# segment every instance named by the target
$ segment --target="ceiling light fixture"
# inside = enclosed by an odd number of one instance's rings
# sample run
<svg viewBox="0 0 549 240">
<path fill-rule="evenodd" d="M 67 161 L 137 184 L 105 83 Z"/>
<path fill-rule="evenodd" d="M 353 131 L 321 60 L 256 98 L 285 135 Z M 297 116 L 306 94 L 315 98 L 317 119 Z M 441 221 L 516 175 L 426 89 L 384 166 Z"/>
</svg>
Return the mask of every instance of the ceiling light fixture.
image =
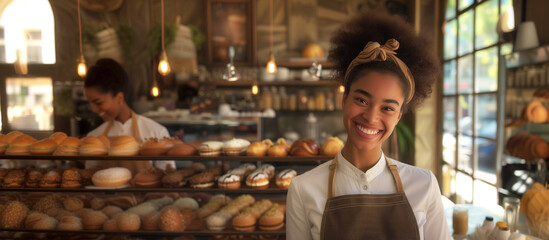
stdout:
<svg viewBox="0 0 549 240">
<path fill-rule="evenodd" d="M 80 0 L 78 0 L 77 3 L 78 22 L 79 30 L 79 43 L 80 55 L 78 59 L 77 60 L 78 65 L 77 66 L 77 72 L 79 77 L 83 78 L 85 77 L 87 73 L 87 69 L 84 56 L 83 54 L 82 45 L 82 28 L 81 23 L 80 4 Z"/>
</svg>

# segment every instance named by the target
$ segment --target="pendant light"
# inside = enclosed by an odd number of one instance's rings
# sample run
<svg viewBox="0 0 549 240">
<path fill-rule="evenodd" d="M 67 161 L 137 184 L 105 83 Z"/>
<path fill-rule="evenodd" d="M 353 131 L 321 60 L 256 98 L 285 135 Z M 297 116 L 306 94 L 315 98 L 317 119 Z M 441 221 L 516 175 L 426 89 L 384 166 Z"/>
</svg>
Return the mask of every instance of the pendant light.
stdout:
<svg viewBox="0 0 549 240">
<path fill-rule="evenodd" d="M 266 69 L 268 73 L 273 74 L 276 72 L 277 68 L 274 55 L 273 48 L 273 0 L 269 0 L 270 20 L 270 48 L 269 59 L 266 66 Z"/>
<path fill-rule="evenodd" d="M 165 76 L 169 74 L 171 70 L 171 69 L 169 65 L 167 55 L 165 51 L 164 44 L 164 0 L 161 0 L 161 18 L 162 44 L 161 42 L 162 49 L 159 60 L 158 69 L 159 73 L 163 76 Z"/>
<path fill-rule="evenodd" d="M 340 93 L 344 93 L 345 91 L 345 87 L 342 85 L 339 86 L 339 91 Z"/>
<path fill-rule="evenodd" d="M 156 74 L 154 72 L 155 67 L 154 60 L 153 61 L 153 72 L 152 76 L 153 78 L 153 82 L 150 93 L 155 98 L 159 96 L 160 92 L 160 90 L 159 90 L 156 78 Z"/>
<path fill-rule="evenodd" d="M 80 55 L 78 59 L 77 60 L 78 65 L 77 66 L 77 72 L 79 77 L 83 78 L 85 77 L 87 73 L 87 69 L 82 49 L 82 30 L 81 23 L 80 4 L 80 0 L 78 0 L 77 3 L 78 22 L 79 30 L 79 43 Z"/>
<path fill-rule="evenodd" d="M 252 93 L 253 95 L 257 95 L 259 92 L 258 86 L 256 81 L 254 81 L 252 87 Z"/>
</svg>

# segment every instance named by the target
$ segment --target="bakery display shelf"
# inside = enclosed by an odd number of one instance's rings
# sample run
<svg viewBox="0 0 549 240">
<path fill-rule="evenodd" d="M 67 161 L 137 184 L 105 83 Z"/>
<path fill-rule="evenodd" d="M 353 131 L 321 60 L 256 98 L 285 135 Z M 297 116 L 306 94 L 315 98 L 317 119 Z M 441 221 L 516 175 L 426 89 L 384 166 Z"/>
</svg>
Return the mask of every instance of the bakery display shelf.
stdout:
<svg viewBox="0 0 549 240">
<path fill-rule="evenodd" d="M 293 80 L 287 81 L 256 81 L 258 82 L 250 81 L 236 81 L 232 82 L 226 81 L 216 81 L 208 82 L 218 87 L 225 87 L 223 88 L 232 87 L 250 87 L 254 85 L 255 82 L 259 87 L 264 86 L 292 86 L 299 87 L 318 86 L 316 87 L 325 86 L 329 87 L 334 86 L 339 86 L 339 82 L 332 80 L 305 81 Z"/>
<path fill-rule="evenodd" d="M 215 187 L 209 188 L 192 188 L 188 187 L 180 188 L 140 188 L 128 187 L 126 188 L 114 188 L 110 189 L 104 188 L 0 188 L 0 192 L 82 192 L 105 193 L 111 193 L 128 192 L 132 193 L 143 192 L 200 192 L 215 193 L 238 194 L 287 194 L 287 189 L 272 187 L 265 189 L 258 189 L 247 187 L 243 187 L 236 189 L 224 189 Z"/>
<path fill-rule="evenodd" d="M 297 156 L 275 157 L 262 157 L 240 156 L 219 156 L 215 157 L 195 156 L 122 156 L 63 156 L 41 155 L 2 155 L 0 159 L 18 159 L 25 160 L 23 159 L 34 160 L 126 160 L 134 161 L 153 160 L 163 160 L 186 161 L 229 161 L 244 162 L 248 161 L 253 162 L 257 161 L 266 162 L 306 162 L 327 161 L 333 159 L 333 156 L 313 156 L 307 157 Z"/>
<path fill-rule="evenodd" d="M 226 235 L 285 235 L 285 227 L 279 230 L 273 231 L 265 231 L 259 230 L 251 232 L 247 232 L 232 230 L 215 231 L 205 230 L 191 230 L 180 232 L 152 231 L 114 231 L 92 230 L 68 231 L 55 230 L 25 229 L 18 228 L 12 229 L 0 228 L 0 232 L 6 231 L 7 232 L 32 232 L 44 234 L 44 233 L 61 234 L 73 234 L 84 235 L 88 234 L 109 235 L 127 235 L 150 236 L 163 236 L 161 237 L 174 236 L 186 235 L 203 236 Z"/>
</svg>

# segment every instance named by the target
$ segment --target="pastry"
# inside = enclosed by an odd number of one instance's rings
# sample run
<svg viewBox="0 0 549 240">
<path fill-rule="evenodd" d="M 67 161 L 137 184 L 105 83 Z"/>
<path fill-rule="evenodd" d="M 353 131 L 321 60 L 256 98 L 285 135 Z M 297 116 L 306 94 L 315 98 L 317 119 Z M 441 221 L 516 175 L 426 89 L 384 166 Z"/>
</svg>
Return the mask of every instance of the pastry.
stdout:
<svg viewBox="0 0 549 240">
<path fill-rule="evenodd" d="M 282 171 L 276 176 L 276 183 L 277 187 L 285 189 L 288 189 L 290 184 L 290 183 L 297 174 L 297 173 L 295 170 L 291 169 L 286 169 Z"/>
<path fill-rule="evenodd" d="M 221 152 L 221 149 L 223 145 L 223 143 L 219 141 L 206 141 L 201 144 L 199 148 L 199 152 L 200 156 L 219 156 Z"/>
<path fill-rule="evenodd" d="M 20 188 L 24 186 L 25 180 L 25 174 L 24 170 L 18 169 L 12 169 L 8 171 L 4 177 L 3 183 L 2 185 L 3 187 L 12 188 Z"/>
<path fill-rule="evenodd" d="M 198 154 L 198 150 L 195 145 L 189 144 L 178 144 L 171 148 L 167 153 L 167 155 L 172 156 L 191 156 L 196 155 Z"/>
<path fill-rule="evenodd" d="M 81 218 L 74 216 L 66 216 L 62 218 L 61 219 L 56 228 L 57 230 L 72 231 L 79 231 L 83 229 L 83 226 Z"/>
<path fill-rule="evenodd" d="M 51 155 L 56 149 L 58 144 L 52 139 L 43 139 L 32 144 L 30 148 L 30 153 L 33 155 Z"/>
<path fill-rule="evenodd" d="M 4 205 L 4 209 L 0 215 L 0 228 L 12 229 L 15 228 L 22 228 L 25 219 L 29 211 L 28 207 L 23 203 L 19 201 L 10 201 Z"/>
<path fill-rule="evenodd" d="M 37 142 L 37 140 L 30 136 L 25 134 L 22 134 L 13 139 L 6 150 L 5 154 L 10 155 L 29 155 L 30 153 L 30 146 L 36 142 Z"/>
<path fill-rule="evenodd" d="M 81 144 L 79 148 L 79 155 L 85 156 L 106 155 L 108 152 L 108 144 L 106 144 L 105 140 L 98 138 L 100 137 L 89 136 L 81 139 Z"/>
<path fill-rule="evenodd" d="M 65 198 L 63 201 L 63 205 L 66 210 L 71 211 L 77 210 L 83 208 L 84 206 L 84 204 L 82 200 L 78 198 L 74 197 L 68 197 L 70 198 Z"/>
<path fill-rule="evenodd" d="M 95 186 L 102 187 L 119 187 L 128 184 L 131 179 L 131 173 L 128 169 L 119 167 L 113 167 L 115 168 L 110 168 L 98 171 L 92 176 L 92 181 Z"/>
<path fill-rule="evenodd" d="M 196 220 L 196 215 L 193 210 L 192 210 L 188 208 L 181 208 L 179 209 L 183 217 L 184 223 L 187 226 L 191 225 L 191 224 L 195 218 Z"/>
<path fill-rule="evenodd" d="M 244 139 L 238 139 L 234 138 L 230 140 L 225 142 L 222 146 L 222 150 L 224 155 L 231 156 L 236 156 L 243 155 L 250 144 L 250 142 Z"/>
<path fill-rule="evenodd" d="M 254 231 L 257 220 L 255 217 L 248 212 L 246 212 L 246 211 L 242 213 L 233 218 L 232 221 L 233 228 L 237 231 L 241 231 L 250 232 Z"/>
<path fill-rule="evenodd" d="M 131 213 L 121 213 L 116 219 L 117 226 L 120 231 L 138 231 L 141 226 L 141 220 L 139 216 L 135 214 Z"/>
<path fill-rule="evenodd" d="M 133 136 L 118 136 L 120 137 L 116 137 L 111 140 L 110 148 L 108 150 L 108 155 L 113 156 L 133 156 L 138 155 L 139 151 L 139 144 Z"/>
<path fill-rule="evenodd" d="M 214 174 L 213 174 L 209 172 L 203 172 L 192 176 L 189 180 L 190 186 L 194 188 L 208 188 L 213 186 L 214 184 Z"/>
<path fill-rule="evenodd" d="M 4 154 L 7 149 L 9 145 L 6 141 L 3 140 L 3 136 L 1 137 L 0 138 L 0 154 Z"/>
<path fill-rule="evenodd" d="M 330 156 L 334 156 L 343 148 L 344 144 L 342 140 L 341 140 L 337 137 L 330 137 L 324 141 L 320 148 L 320 155 Z"/>
<path fill-rule="evenodd" d="M 155 168 L 152 168 L 145 170 L 138 173 L 132 180 L 132 186 L 136 187 L 151 188 L 161 187 L 162 185 L 162 179 L 164 175 L 164 172 L 160 169 Z"/>
<path fill-rule="evenodd" d="M 54 194 L 49 194 L 47 195 L 42 197 L 32 206 L 32 210 L 40 212 L 45 213 L 52 209 L 63 209 L 63 205 L 59 198 L 59 196 Z"/>
<path fill-rule="evenodd" d="M 52 230 L 56 228 L 58 221 L 57 219 L 49 216 L 45 214 L 37 212 L 30 212 L 25 220 L 25 227 L 29 229 L 42 230 Z"/>
<path fill-rule="evenodd" d="M 288 155 L 288 151 L 285 145 L 279 144 L 275 144 L 269 148 L 267 154 L 268 156 L 279 157 L 284 157 Z"/>
<path fill-rule="evenodd" d="M 239 175 L 231 174 L 232 173 L 228 173 L 218 178 L 217 183 L 218 181 L 218 186 L 219 188 L 228 189 L 236 189 L 240 188 L 241 183 L 241 179 Z"/>
<path fill-rule="evenodd" d="M 208 203 L 199 208 L 196 213 L 199 218 L 205 218 L 217 211 L 223 206 L 227 204 L 230 200 L 230 198 L 224 195 L 217 195 L 213 197 L 208 202 Z"/>
<path fill-rule="evenodd" d="M 292 144 L 289 153 L 292 156 L 315 156 L 319 154 L 319 147 L 317 143 L 312 140 L 308 138 L 300 138 Z"/>
<path fill-rule="evenodd" d="M 64 139 L 68 137 L 64 132 L 54 132 L 56 133 L 52 133 L 49 137 L 49 139 L 51 139 L 55 141 L 57 146 L 58 145 L 64 140 Z"/>
<path fill-rule="evenodd" d="M 269 184 L 269 178 L 267 174 L 261 171 L 255 171 L 247 177 L 246 181 L 246 185 L 253 188 L 263 189 L 268 188 Z"/>
<path fill-rule="evenodd" d="M 99 230 L 103 228 L 103 224 L 109 219 L 105 214 L 99 211 L 89 211 L 84 214 L 82 218 L 83 228 L 86 230 Z"/>
<path fill-rule="evenodd" d="M 180 232 L 184 231 L 186 227 L 184 221 L 183 217 L 181 213 L 178 209 L 171 208 L 167 208 L 162 211 L 159 221 L 159 228 L 161 231 L 174 232 Z"/>
<path fill-rule="evenodd" d="M 268 231 L 274 231 L 280 229 L 284 226 L 284 214 L 278 210 L 278 205 L 274 204 L 270 209 L 261 216 L 258 223 L 259 223 L 259 227 L 261 230 Z"/>
<path fill-rule="evenodd" d="M 111 218 L 116 215 L 123 212 L 123 211 L 120 207 L 114 206 L 106 206 L 100 211 L 102 212 L 106 215 Z"/>
<path fill-rule="evenodd" d="M 165 155 L 173 146 L 174 148 L 174 142 L 168 138 L 160 138 L 162 139 L 154 138 L 149 138 L 143 144 L 140 150 L 140 154 L 143 155 L 151 156 L 160 155 Z"/>
<path fill-rule="evenodd" d="M 246 155 L 248 156 L 261 157 L 265 156 L 267 153 L 267 151 L 270 146 L 264 142 L 252 142 L 248 147 L 246 151 Z"/>
<path fill-rule="evenodd" d="M 103 231 L 119 231 L 117 224 L 117 219 L 113 218 L 111 218 L 104 222 L 102 228 Z"/>
<path fill-rule="evenodd" d="M 263 164 L 255 171 L 261 171 L 265 173 L 269 176 L 269 179 L 272 179 L 274 177 L 275 169 L 273 165 L 271 164 Z"/>
<path fill-rule="evenodd" d="M 271 201 L 267 199 L 263 199 L 261 200 L 256 202 L 248 209 L 245 210 L 252 215 L 257 219 L 270 208 L 271 208 L 273 204 L 272 201 Z"/>
<path fill-rule="evenodd" d="M 206 166 L 204 164 L 196 162 L 190 164 L 184 169 L 188 169 L 194 173 L 202 172 L 206 170 Z"/>
<path fill-rule="evenodd" d="M 41 180 L 43 175 L 41 171 L 37 170 L 32 170 L 28 172 L 26 181 L 25 186 L 31 188 L 38 188 L 39 186 L 40 180 Z"/>
<path fill-rule="evenodd" d="M 160 211 L 153 211 L 145 216 L 142 220 L 142 230 L 149 231 L 155 231 L 159 229 L 159 224 L 161 213 Z"/>
<path fill-rule="evenodd" d="M 7 134 L 3 136 L 2 140 L 9 144 L 11 144 L 14 139 L 21 135 L 23 135 L 23 133 L 19 131 L 12 131 Z"/>
<path fill-rule="evenodd" d="M 526 106 L 524 114 L 526 118 L 526 120 L 532 122 L 537 123 L 541 123 L 546 122 L 547 119 L 549 114 L 547 110 L 540 101 L 532 101 Z"/>
<path fill-rule="evenodd" d="M 75 156 L 79 154 L 79 148 L 81 144 L 81 140 L 77 138 L 73 137 L 67 137 L 59 144 L 53 154 L 55 156 Z"/>
<path fill-rule="evenodd" d="M 55 170 L 50 170 L 44 174 L 40 182 L 40 187 L 43 188 L 55 188 L 59 187 L 61 182 L 62 178 L 61 174 L 57 171 Z"/>
<path fill-rule="evenodd" d="M 217 212 L 207 217 L 206 221 L 207 227 L 209 230 L 216 231 L 220 231 L 224 230 L 227 226 L 227 225 L 232 218 L 232 217 L 233 216 L 228 213 L 224 212 Z"/>
<path fill-rule="evenodd" d="M 181 171 L 177 171 L 175 172 L 171 172 L 164 175 L 162 179 L 162 185 L 165 187 L 171 188 L 180 187 L 184 186 L 186 183 L 186 181 L 184 181 L 184 173 Z"/>
<path fill-rule="evenodd" d="M 82 187 L 82 179 L 79 172 L 75 169 L 68 169 L 63 172 L 61 186 L 63 188 L 78 188 Z"/>
<path fill-rule="evenodd" d="M 194 211 L 198 209 L 199 209 L 199 205 L 197 201 L 195 199 L 188 197 L 182 197 L 178 199 L 172 204 L 174 205 L 180 209 L 185 208 L 186 208 L 190 209 Z"/>
</svg>

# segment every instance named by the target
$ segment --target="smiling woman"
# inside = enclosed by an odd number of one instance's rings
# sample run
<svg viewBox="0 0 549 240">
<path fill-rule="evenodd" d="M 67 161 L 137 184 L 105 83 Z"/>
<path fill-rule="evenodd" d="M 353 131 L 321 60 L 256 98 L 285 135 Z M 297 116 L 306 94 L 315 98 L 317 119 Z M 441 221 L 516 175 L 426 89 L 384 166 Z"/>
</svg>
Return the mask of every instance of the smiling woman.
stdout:
<svg viewBox="0 0 549 240">
<path fill-rule="evenodd" d="M 128 105 L 125 98 L 129 85 L 129 80 L 125 71 L 122 66 L 112 59 L 100 59 L 94 66 L 90 67 L 84 83 L 84 93 L 87 100 L 92 105 L 92 111 L 99 115 L 105 122 L 95 129 L 88 133 L 88 136 L 98 136 L 103 135 L 108 137 L 129 135 L 134 137 L 140 143 L 149 138 L 160 138 L 169 137 L 169 133 L 165 127 L 144 116 L 136 114 Z M 169 167 L 175 168 L 175 161 L 155 161 L 155 166 L 159 168 L 165 169 Z M 86 161 L 86 168 L 97 165 L 101 162 L 95 161 Z"/>
<path fill-rule="evenodd" d="M 343 148 L 334 159 L 294 178 L 289 188 L 287 204 L 287 239 L 450 239 L 437 181 L 431 172 L 390 159 L 383 154 L 381 146 L 389 137 L 405 111 L 415 109 L 431 92 L 431 86 L 438 74 L 439 62 L 429 50 L 427 40 L 417 36 L 413 28 L 398 18 L 367 13 L 350 20 L 336 34 L 332 41 L 334 47 L 330 53 L 330 59 L 336 62 L 337 77 L 345 88 L 343 99 L 343 121 L 348 137 Z"/>
</svg>

